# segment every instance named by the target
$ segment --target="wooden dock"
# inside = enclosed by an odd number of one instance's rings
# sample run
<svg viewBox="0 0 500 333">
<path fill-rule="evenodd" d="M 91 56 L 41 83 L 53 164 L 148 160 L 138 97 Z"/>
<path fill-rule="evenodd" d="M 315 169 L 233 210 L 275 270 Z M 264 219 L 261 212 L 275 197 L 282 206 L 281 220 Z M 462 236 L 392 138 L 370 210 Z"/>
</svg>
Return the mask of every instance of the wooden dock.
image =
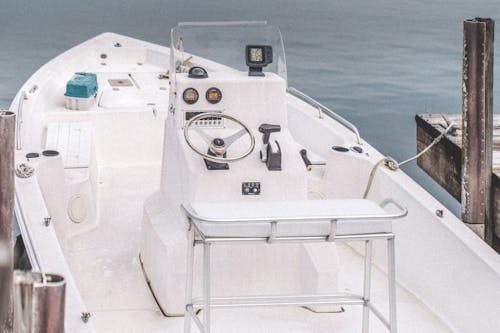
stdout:
<svg viewBox="0 0 500 333">
<path fill-rule="evenodd" d="M 429 145 L 435 138 L 445 131 L 451 122 L 457 126 L 451 133 L 447 135 L 437 144 L 417 160 L 417 164 L 438 183 L 460 202 L 462 195 L 462 114 L 419 114 L 415 116 L 417 127 L 417 151 L 419 152 Z M 500 226 L 500 114 L 495 114 L 493 118 L 493 168 L 491 185 L 492 191 L 493 221 Z M 500 239 L 493 229 L 490 245 L 500 252 Z M 479 225 L 470 225 L 475 231 L 479 233 L 474 227 Z"/>
<path fill-rule="evenodd" d="M 494 20 L 487 18 L 473 18 L 464 21 L 462 79 L 462 114 L 416 114 L 417 132 L 417 151 L 420 152 L 433 143 L 435 138 L 444 132 L 451 129 L 439 142 L 417 159 L 418 165 L 461 203 L 461 218 L 470 228 L 500 254 L 500 115 L 494 115 L 493 108 Z"/>
</svg>

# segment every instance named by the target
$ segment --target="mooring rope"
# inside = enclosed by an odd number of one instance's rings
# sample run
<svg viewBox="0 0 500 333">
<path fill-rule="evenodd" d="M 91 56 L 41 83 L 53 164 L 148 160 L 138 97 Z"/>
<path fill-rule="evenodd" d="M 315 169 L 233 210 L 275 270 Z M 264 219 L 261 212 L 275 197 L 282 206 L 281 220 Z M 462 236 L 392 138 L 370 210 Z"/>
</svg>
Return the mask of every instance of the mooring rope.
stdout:
<svg viewBox="0 0 500 333">
<path fill-rule="evenodd" d="M 25 163 L 21 163 L 16 166 L 15 171 L 16 175 L 20 178 L 28 178 L 32 176 L 34 172 L 34 168 Z"/>
<path fill-rule="evenodd" d="M 389 170 L 395 171 L 399 169 L 404 165 L 408 163 L 417 159 L 424 154 L 429 150 L 436 144 L 447 134 L 449 134 L 455 123 L 446 121 L 449 125 L 444 132 L 437 137 L 424 149 L 420 152 L 414 156 L 403 161 L 398 163 L 395 159 L 389 156 L 386 156 L 376 163 L 372 169 L 370 173 L 369 179 L 364 193 L 363 198 L 367 198 L 373 182 L 376 172 L 380 165 L 384 164 Z"/>
</svg>

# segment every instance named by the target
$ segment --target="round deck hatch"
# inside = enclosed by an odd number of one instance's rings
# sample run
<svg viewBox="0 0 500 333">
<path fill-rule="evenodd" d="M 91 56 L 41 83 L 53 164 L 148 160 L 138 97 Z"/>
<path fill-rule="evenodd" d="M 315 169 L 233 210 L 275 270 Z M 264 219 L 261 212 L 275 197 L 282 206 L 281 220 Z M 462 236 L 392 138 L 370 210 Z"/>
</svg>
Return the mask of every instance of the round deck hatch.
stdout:
<svg viewBox="0 0 500 333">
<path fill-rule="evenodd" d="M 80 223 L 84 221 L 86 219 L 87 215 L 87 203 L 84 197 L 78 194 L 71 197 L 70 198 L 68 204 L 68 215 L 71 220 L 75 223 Z"/>
</svg>

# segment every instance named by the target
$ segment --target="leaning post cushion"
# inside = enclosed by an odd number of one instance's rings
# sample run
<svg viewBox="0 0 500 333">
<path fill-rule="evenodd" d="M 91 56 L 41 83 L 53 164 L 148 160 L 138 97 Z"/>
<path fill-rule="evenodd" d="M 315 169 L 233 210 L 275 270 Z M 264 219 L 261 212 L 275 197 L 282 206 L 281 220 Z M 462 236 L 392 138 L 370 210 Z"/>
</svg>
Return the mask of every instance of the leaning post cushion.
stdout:
<svg viewBox="0 0 500 333">
<path fill-rule="evenodd" d="M 211 308 L 268 306 L 359 305 L 363 305 L 362 332 L 369 333 L 369 314 L 373 313 L 391 333 L 397 333 L 396 304 L 395 251 L 391 220 L 405 217 L 408 213 L 405 207 L 390 197 L 379 204 L 367 199 L 313 200 L 267 202 L 238 202 L 212 203 L 196 202 L 182 205 L 188 224 L 188 236 L 186 268 L 185 320 L 184 333 L 190 333 L 192 320 L 202 333 L 209 333 L 211 324 Z M 249 242 L 261 243 L 329 241 L 365 241 L 365 259 L 363 295 L 343 293 L 331 295 L 299 295 L 267 296 L 263 295 L 249 296 L 215 297 L 211 295 L 211 273 L 210 260 L 211 246 L 220 243 Z M 388 319 L 375 307 L 370 298 L 372 247 L 373 240 L 387 240 L 388 265 L 387 270 L 389 286 L 388 300 L 389 304 L 389 315 Z M 203 244 L 203 297 L 193 298 L 194 247 L 198 244 Z M 398 211 L 394 213 L 385 210 L 388 205 L 394 205 Z M 197 309 L 203 309 L 203 323 L 197 316 Z"/>
<path fill-rule="evenodd" d="M 204 237 L 267 237 L 271 236 L 280 237 L 286 237 L 317 236 L 326 237 L 330 235 L 332 226 L 332 220 L 336 221 L 336 235 L 387 233 L 393 232 L 390 220 L 406 215 L 406 209 L 392 199 L 387 199 L 380 205 L 371 200 L 363 199 L 338 199 L 336 200 L 308 200 L 265 202 L 239 202 L 209 203 L 199 202 L 183 205 L 183 209 L 197 227 Z M 384 208 L 387 204 L 392 204 L 399 208 L 401 212 L 396 214 L 386 212 Z M 271 222 L 276 222 L 276 233 L 272 234 L 273 228 Z"/>
</svg>

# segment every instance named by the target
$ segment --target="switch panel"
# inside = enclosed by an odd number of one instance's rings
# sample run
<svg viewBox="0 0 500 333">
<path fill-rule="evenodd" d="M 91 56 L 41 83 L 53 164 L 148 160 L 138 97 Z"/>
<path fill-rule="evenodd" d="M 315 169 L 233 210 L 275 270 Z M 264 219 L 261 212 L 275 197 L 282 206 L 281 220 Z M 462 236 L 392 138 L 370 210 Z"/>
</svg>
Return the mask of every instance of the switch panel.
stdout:
<svg viewBox="0 0 500 333">
<path fill-rule="evenodd" d="M 223 118 L 214 116 L 215 117 L 208 117 L 194 122 L 193 125 L 197 127 L 209 127 L 222 128 L 224 125 L 224 120 Z M 186 123 L 191 119 L 196 116 L 203 113 L 210 112 L 208 111 L 186 111 L 184 112 L 185 116 L 185 123 Z M 209 111 L 214 113 L 218 113 L 220 111 Z"/>
<path fill-rule="evenodd" d="M 260 182 L 243 182 L 242 185 L 242 195 L 260 195 L 261 191 L 261 186 Z"/>
</svg>

